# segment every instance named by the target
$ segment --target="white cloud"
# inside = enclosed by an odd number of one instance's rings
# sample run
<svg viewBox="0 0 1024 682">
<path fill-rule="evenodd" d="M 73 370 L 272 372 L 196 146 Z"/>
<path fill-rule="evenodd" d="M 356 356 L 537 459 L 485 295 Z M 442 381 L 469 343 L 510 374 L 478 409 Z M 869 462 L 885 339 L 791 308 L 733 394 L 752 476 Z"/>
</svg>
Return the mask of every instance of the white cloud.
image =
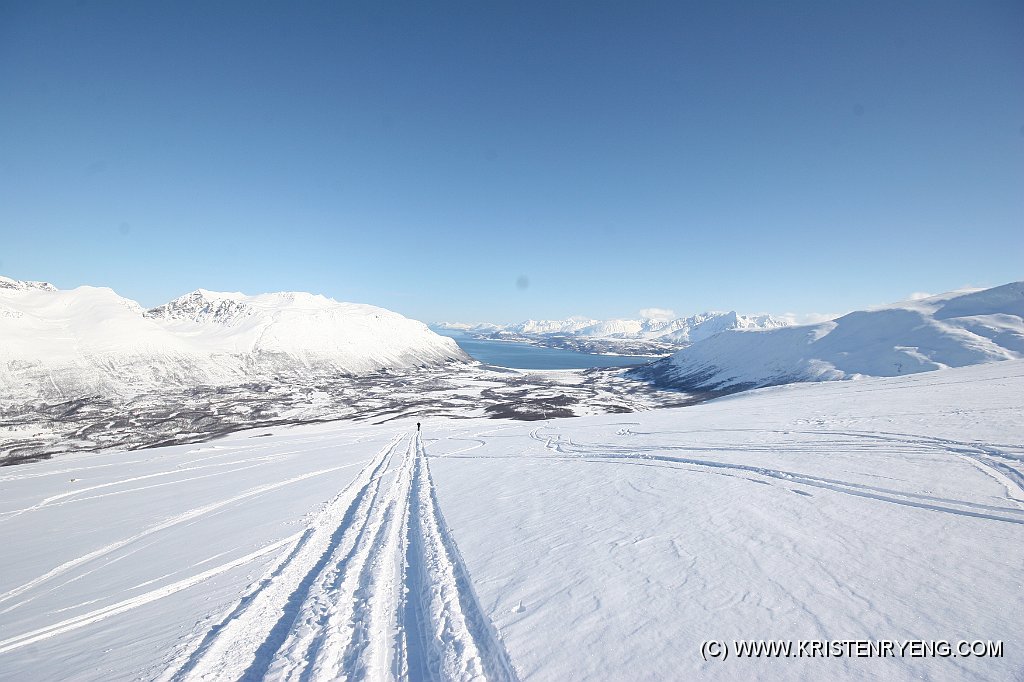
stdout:
<svg viewBox="0 0 1024 682">
<path fill-rule="evenodd" d="M 934 294 L 923 292 L 914 292 L 909 295 L 909 300 L 919 300 L 929 298 Z"/>
<path fill-rule="evenodd" d="M 672 319 L 676 316 L 674 311 L 670 309 L 652 307 L 639 310 L 639 314 L 642 319 Z"/>
</svg>

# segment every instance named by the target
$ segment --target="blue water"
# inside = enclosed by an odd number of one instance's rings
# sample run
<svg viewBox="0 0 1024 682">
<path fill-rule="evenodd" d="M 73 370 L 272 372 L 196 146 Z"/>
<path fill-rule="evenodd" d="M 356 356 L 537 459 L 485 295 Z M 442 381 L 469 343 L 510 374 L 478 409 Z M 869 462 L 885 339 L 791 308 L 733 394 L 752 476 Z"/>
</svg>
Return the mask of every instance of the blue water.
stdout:
<svg viewBox="0 0 1024 682">
<path fill-rule="evenodd" d="M 488 364 L 519 369 L 580 369 L 598 367 L 630 366 L 650 362 L 657 358 L 648 357 L 596 355 L 567 350 L 535 346 L 524 343 L 477 339 L 459 331 L 434 329 L 437 333 L 454 338 L 463 350 L 475 359 Z"/>
</svg>

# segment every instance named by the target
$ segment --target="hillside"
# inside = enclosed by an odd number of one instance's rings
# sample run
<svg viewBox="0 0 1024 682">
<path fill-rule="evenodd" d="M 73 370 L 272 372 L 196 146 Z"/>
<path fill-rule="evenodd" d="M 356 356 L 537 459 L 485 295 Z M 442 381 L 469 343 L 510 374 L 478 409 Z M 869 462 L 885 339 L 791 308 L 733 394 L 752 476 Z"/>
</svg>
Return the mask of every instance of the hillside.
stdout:
<svg viewBox="0 0 1024 682">
<path fill-rule="evenodd" d="M 657 384 L 690 391 L 731 391 L 796 382 L 838 380 L 869 376 L 892 376 L 1013 359 L 1024 357 L 1024 281 L 984 290 L 953 292 L 919 300 L 907 301 L 869 310 L 853 312 L 828 322 L 768 330 L 728 330 L 690 346 L 665 359 L 632 372 L 632 376 L 654 380 Z"/>
<path fill-rule="evenodd" d="M 899 377 L 797 385 L 760 390 L 685 408 L 526 423 L 485 419 L 423 419 L 407 417 L 384 424 L 338 422 L 237 432 L 213 443 L 66 457 L 0 470 L 0 537 L 6 556 L 0 579 L 0 678 L 14 680 L 459 679 L 516 680 L 802 680 L 1019 679 L 1024 661 L 1024 448 L 1024 360 Z M 859 641 L 1002 642 L 1002 655 L 775 658 L 732 655 L 725 662 L 701 655 L 706 640 Z"/>
<path fill-rule="evenodd" d="M 279 293 L 254 296 L 199 290 L 149 311 L 109 289 L 85 286 L 63 291 L 45 283 L 1 279 L 0 287 L 0 385 L 5 397 L 62 398 L 96 394 L 128 395 L 161 387 L 219 386 L 298 376 L 360 374 L 386 368 L 402 368 L 468 359 L 452 340 L 433 333 L 423 324 L 387 310 L 368 305 L 345 303 L 305 293 Z"/>
</svg>

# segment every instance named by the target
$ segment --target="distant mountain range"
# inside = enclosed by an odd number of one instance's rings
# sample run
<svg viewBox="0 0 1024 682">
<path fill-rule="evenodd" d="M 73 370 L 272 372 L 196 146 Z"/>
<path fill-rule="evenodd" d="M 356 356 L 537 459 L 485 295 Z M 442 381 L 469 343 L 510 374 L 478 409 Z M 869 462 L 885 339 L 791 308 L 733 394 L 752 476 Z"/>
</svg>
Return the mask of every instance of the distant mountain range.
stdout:
<svg viewBox="0 0 1024 682">
<path fill-rule="evenodd" d="M 488 324 L 442 323 L 435 325 L 434 329 L 463 332 L 478 338 L 515 341 L 592 353 L 663 356 L 697 341 L 709 338 L 725 330 L 738 329 L 773 329 L 786 326 L 786 322 L 770 315 L 739 315 L 735 311 L 725 312 L 707 312 L 683 318 L 598 320 L 581 318 L 572 318 L 564 320 L 528 320 L 522 323 L 506 325 Z"/>
<path fill-rule="evenodd" d="M 849 379 L 861 376 L 891 376 L 998 361 L 1024 358 L 1024 281 L 984 290 L 959 291 L 847 314 L 825 323 L 764 330 L 728 329 L 710 338 L 703 338 L 665 359 L 630 372 L 632 376 L 686 391 L 734 391 L 795 382 Z"/>
<path fill-rule="evenodd" d="M 379 370 L 469 360 L 453 340 L 433 333 L 424 324 L 375 306 L 339 302 L 319 295 L 289 292 L 253 296 L 198 290 L 149 311 L 109 289 L 85 286 L 61 291 L 47 283 L 19 281 L 0 276 L 0 398 L 31 397 L 64 398 L 87 395 L 130 395 L 166 386 L 179 387 L 240 384 L 285 378 L 361 374 Z"/>
<path fill-rule="evenodd" d="M 85 286 L 61 291 L 49 284 L 0 278 L 0 403 L 26 405 L 35 400 L 57 401 L 83 397 L 122 397 L 150 393 L 162 389 L 277 384 L 471 360 L 451 338 L 439 335 L 421 323 L 375 306 L 339 302 L 319 295 L 291 292 L 255 295 L 211 292 L 201 289 L 149 310 L 109 289 Z M 670 356 L 630 371 L 630 377 L 690 392 L 728 392 L 787 383 L 898 375 L 1024 357 L 1024 281 L 984 290 L 959 291 L 848 314 L 820 324 L 793 326 L 769 315 L 746 316 L 731 312 L 710 312 L 678 319 L 528 321 L 511 325 L 446 323 L 435 327 L 443 331 L 458 331 L 480 338 L 508 340 L 593 353 Z"/>
</svg>

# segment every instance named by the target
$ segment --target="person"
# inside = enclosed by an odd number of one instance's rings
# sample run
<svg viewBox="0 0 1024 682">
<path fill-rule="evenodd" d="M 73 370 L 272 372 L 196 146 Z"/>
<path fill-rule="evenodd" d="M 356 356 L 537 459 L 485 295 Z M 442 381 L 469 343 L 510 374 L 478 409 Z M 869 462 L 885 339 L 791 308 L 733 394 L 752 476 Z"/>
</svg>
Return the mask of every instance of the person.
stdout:
<svg viewBox="0 0 1024 682">
<path fill-rule="evenodd" d="M 421 428 L 421 426 L 420 422 L 417 422 L 417 431 L 419 432 Z"/>
</svg>

